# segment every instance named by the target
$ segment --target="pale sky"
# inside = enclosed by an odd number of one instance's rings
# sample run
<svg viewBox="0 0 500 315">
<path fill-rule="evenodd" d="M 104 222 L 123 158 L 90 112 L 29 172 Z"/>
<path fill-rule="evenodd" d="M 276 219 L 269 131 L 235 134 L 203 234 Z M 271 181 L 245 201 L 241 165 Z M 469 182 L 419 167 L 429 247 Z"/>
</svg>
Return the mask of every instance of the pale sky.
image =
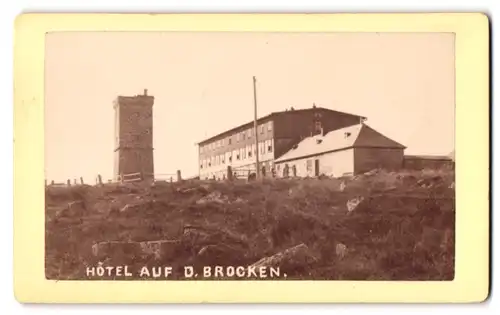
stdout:
<svg viewBox="0 0 500 315">
<path fill-rule="evenodd" d="M 253 95 L 252 76 L 257 76 L 258 117 L 291 107 L 298 109 L 316 106 L 367 116 L 367 125 L 408 147 L 405 154 L 447 154 L 454 149 L 455 66 L 454 35 L 433 33 L 265 33 L 115 32 L 48 33 L 46 40 L 45 107 L 46 179 L 61 182 L 82 176 L 86 182 L 93 183 L 96 175 L 101 174 L 105 180 L 113 177 L 114 125 L 113 99 L 118 95 L 131 96 L 142 93 L 146 87 L 153 97 L 155 173 L 174 173 L 179 168 L 185 176 L 196 175 L 198 168 L 197 142 L 253 119 Z"/>
</svg>

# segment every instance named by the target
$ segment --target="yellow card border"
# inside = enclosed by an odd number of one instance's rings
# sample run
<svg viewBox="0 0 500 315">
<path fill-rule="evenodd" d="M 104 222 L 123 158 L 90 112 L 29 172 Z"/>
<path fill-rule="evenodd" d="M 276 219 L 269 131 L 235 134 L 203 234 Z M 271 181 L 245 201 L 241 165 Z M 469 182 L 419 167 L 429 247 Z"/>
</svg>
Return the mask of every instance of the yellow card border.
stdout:
<svg viewBox="0 0 500 315">
<path fill-rule="evenodd" d="M 388 302 L 477 302 L 487 298 L 489 291 L 489 60 L 489 24 L 487 16 L 479 13 L 335 14 L 40 14 L 22 14 L 15 20 L 14 83 L 14 290 L 17 301 L 32 303 L 179 303 L 211 302 L 215 303 L 260 302 L 264 303 L 331 302 L 373 303 Z M 455 280 L 446 282 L 312 281 L 193 281 L 50 281 L 44 278 L 44 71 L 45 33 L 57 31 L 174 31 L 331 32 L 453 32 L 456 37 L 456 214 L 456 267 Z"/>
</svg>

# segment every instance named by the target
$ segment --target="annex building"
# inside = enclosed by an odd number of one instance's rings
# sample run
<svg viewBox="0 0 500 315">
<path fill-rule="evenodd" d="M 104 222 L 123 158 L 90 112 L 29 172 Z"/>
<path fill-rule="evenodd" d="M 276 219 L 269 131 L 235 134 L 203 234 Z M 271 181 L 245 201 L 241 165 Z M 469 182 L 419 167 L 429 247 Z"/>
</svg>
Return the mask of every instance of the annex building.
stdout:
<svg viewBox="0 0 500 315">
<path fill-rule="evenodd" d="M 405 146 L 385 136 L 362 122 L 354 125 L 323 133 L 301 140 L 288 151 L 275 160 L 275 165 L 278 177 L 287 176 L 312 177 L 323 175 L 337 177 L 362 173 L 378 168 L 393 170 L 403 168 Z"/>
</svg>

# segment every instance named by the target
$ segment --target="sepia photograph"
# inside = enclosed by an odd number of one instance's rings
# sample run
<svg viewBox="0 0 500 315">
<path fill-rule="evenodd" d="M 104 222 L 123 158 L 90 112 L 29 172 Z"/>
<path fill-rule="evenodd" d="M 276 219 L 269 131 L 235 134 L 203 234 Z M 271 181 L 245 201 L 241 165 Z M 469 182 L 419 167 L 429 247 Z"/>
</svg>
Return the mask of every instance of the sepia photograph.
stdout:
<svg viewBox="0 0 500 315">
<path fill-rule="evenodd" d="M 111 32 L 50 32 L 45 35 L 44 87 L 45 177 L 45 278 L 51 280 L 359 280 L 452 281 L 455 275 L 455 33 L 435 32 Z"/>
</svg>

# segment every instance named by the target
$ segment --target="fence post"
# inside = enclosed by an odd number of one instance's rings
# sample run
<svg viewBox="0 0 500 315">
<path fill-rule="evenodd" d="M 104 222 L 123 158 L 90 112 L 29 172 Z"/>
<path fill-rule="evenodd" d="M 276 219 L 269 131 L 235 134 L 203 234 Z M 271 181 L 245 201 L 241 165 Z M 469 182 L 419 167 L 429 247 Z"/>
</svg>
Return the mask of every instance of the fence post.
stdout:
<svg viewBox="0 0 500 315">
<path fill-rule="evenodd" d="M 232 168 L 229 164 L 227 167 L 227 176 L 226 176 L 229 181 L 232 181 L 233 179 L 233 175 Z"/>
<path fill-rule="evenodd" d="M 98 184 L 100 185 L 104 184 L 102 182 L 102 177 L 99 173 L 97 177 L 98 181 Z"/>
<path fill-rule="evenodd" d="M 182 179 L 181 175 L 181 171 L 179 170 L 177 170 L 177 181 L 181 181 Z"/>
<path fill-rule="evenodd" d="M 67 181 L 67 186 L 71 186 L 71 182 L 69 178 Z"/>
<path fill-rule="evenodd" d="M 80 182 L 83 186 L 84 184 L 84 182 L 83 177 L 80 177 Z"/>
</svg>

